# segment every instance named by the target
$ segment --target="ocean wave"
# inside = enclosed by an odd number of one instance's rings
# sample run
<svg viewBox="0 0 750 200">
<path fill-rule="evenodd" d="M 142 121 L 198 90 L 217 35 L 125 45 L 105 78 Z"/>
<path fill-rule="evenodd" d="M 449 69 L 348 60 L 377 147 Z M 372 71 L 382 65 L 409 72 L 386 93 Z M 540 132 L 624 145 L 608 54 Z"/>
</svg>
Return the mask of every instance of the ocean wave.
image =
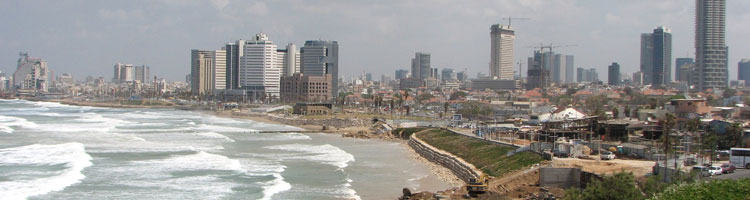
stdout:
<svg viewBox="0 0 750 200">
<path fill-rule="evenodd" d="M 193 133 L 196 135 L 208 138 L 217 139 L 221 139 L 225 140 L 229 142 L 235 142 L 235 140 L 225 135 L 219 134 L 221 133 L 211 132 L 200 132 L 196 133 Z"/>
<path fill-rule="evenodd" d="M 296 156 L 285 158 L 280 159 L 298 159 L 315 161 L 320 162 L 338 167 L 340 169 L 346 168 L 349 162 L 356 161 L 353 155 L 339 148 L 329 144 L 321 145 L 293 144 L 288 144 L 286 145 L 281 145 L 265 147 L 265 148 L 270 149 L 288 151 L 301 153 Z"/>
<path fill-rule="evenodd" d="M 12 133 L 16 130 L 13 127 L 19 128 L 17 127 L 28 128 L 34 128 L 38 127 L 38 125 L 23 118 L 17 117 L 8 116 L 0 115 L 0 132 L 11 133 Z"/>
<path fill-rule="evenodd" d="M 0 182 L 0 197 L 11 199 L 24 199 L 29 197 L 48 193 L 54 191 L 59 191 L 78 182 L 86 177 L 81 173 L 83 169 L 92 165 L 91 161 L 92 157 L 86 153 L 83 143 L 65 143 L 64 144 L 48 145 L 43 145 L 37 144 L 25 146 L 4 149 L 0 149 L 0 166 L 44 166 L 63 165 L 67 168 L 61 170 L 46 177 L 41 177 L 25 175 L 21 175 L 11 178 L 11 181 L 6 181 Z M 33 171 L 27 173 L 36 174 Z"/>
<path fill-rule="evenodd" d="M 195 128 L 195 130 L 211 131 L 218 132 L 225 132 L 244 133 L 254 133 L 259 132 L 258 130 L 243 128 L 227 126 L 211 125 L 206 124 L 202 124 Z"/>
<path fill-rule="evenodd" d="M 262 199 L 265 200 L 270 200 L 272 196 L 281 192 L 287 191 L 291 189 L 292 187 L 290 183 L 286 182 L 283 178 L 279 173 L 274 173 L 276 174 L 273 174 L 274 179 L 264 183 L 263 184 L 262 189 L 263 187 L 263 195 Z"/>
</svg>

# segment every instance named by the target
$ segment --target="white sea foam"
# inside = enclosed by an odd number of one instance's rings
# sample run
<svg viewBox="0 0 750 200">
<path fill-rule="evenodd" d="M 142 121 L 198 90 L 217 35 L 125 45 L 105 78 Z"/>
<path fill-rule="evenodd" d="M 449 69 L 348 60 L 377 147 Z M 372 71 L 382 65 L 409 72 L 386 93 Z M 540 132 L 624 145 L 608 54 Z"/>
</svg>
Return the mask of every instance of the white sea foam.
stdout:
<svg viewBox="0 0 750 200">
<path fill-rule="evenodd" d="M 8 116 L 6 116 L 0 115 L 0 132 L 11 133 L 12 133 L 16 130 L 12 127 L 20 128 L 18 127 L 27 128 L 34 128 L 38 127 L 38 125 L 23 118 Z"/>
<path fill-rule="evenodd" d="M 172 171 L 195 170 L 223 170 L 241 172 L 245 172 L 238 160 L 228 158 L 226 156 L 209 153 L 204 151 L 200 151 L 194 154 L 175 156 L 160 160 L 156 160 L 136 161 L 132 163 L 147 166 L 154 166 L 160 169 L 157 171 Z"/>
<path fill-rule="evenodd" d="M 216 139 L 221 139 L 225 140 L 229 142 L 235 142 L 235 140 L 225 135 L 219 134 L 221 133 L 211 132 L 199 132 L 193 134 L 198 135 L 204 137 Z"/>
<path fill-rule="evenodd" d="M 296 156 L 286 157 L 280 159 L 298 159 L 316 161 L 335 166 L 341 169 L 346 168 L 349 162 L 355 161 L 354 156 L 339 148 L 329 144 L 321 145 L 293 144 L 286 145 L 281 145 L 264 147 L 270 149 L 281 150 L 295 152 L 301 152 Z"/>
<path fill-rule="evenodd" d="M 263 193 L 264 195 L 262 199 L 265 200 L 270 200 L 272 196 L 281 192 L 286 191 L 291 189 L 292 187 L 290 183 L 284 181 L 283 177 L 280 174 L 277 173 L 273 174 L 274 178 L 274 179 L 264 183 L 263 184 L 262 189 L 263 187 Z"/>
<path fill-rule="evenodd" d="M 85 151 L 84 145 L 80 143 L 63 143 L 65 144 L 47 145 L 43 145 L 37 144 L 12 148 L 0 149 L 0 166 L 49 166 L 62 164 L 66 168 L 45 177 L 27 176 L 12 177 L 10 181 L 6 181 L 0 182 L 0 197 L 10 199 L 24 199 L 28 197 L 44 194 L 54 191 L 59 191 L 70 185 L 77 183 L 86 177 L 81 173 L 84 168 L 92 165 L 91 160 L 93 159 Z"/>
<path fill-rule="evenodd" d="M 269 133 L 267 134 L 253 134 L 243 135 L 239 137 L 243 139 L 241 140 L 262 141 L 276 141 L 297 140 L 311 140 L 311 137 L 307 135 L 299 133 Z"/>
</svg>

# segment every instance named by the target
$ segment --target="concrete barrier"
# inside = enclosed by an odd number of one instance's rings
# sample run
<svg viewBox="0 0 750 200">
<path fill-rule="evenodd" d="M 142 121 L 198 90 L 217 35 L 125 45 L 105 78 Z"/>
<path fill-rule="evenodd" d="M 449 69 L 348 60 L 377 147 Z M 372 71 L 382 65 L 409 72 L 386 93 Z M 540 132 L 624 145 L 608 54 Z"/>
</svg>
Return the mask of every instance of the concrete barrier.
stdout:
<svg viewBox="0 0 750 200">
<path fill-rule="evenodd" d="M 421 156 L 432 162 L 440 165 L 447 168 L 452 171 L 454 175 L 466 182 L 471 178 L 477 178 L 481 173 L 481 171 L 471 164 L 465 161 L 460 158 L 442 150 L 436 148 L 426 143 L 417 137 L 415 136 L 418 134 L 413 134 L 410 138 L 408 142 L 409 146 L 416 152 Z"/>
</svg>

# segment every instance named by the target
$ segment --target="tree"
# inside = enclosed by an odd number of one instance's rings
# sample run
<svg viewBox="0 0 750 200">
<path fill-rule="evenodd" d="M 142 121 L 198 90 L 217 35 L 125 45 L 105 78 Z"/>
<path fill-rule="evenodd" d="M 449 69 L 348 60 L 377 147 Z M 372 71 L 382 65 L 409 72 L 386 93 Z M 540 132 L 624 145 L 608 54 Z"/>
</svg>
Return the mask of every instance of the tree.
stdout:
<svg viewBox="0 0 750 200">
<path fill-rule="evenodd" d="M 612 111 L 613 115 L 613 118 L 616 119 L 617 119 L 619 115 L 619 111 L 617 107 L 614 107 Z"/>
<path fill-rule="evenodd" d="M 452 100 L 456 100 L 461 99 L 466 97 L 464 96 L 468 95 L 464 92 L 460 91 L 456 92 L 455 92 L 450 95 L 449 99 Z"/>
<path fill-rule="evenodd" d="M 661 139 L 662 141 L 662 147 L 665 155 L 664 166 L 662 166 L 666 168 L 668 164 L 668 160 L 670 151 L 672 151 L 673 147 L 673 141 L 671 138 L 670 133 L 671 135 L 671 130 L 673 127 L 675 123 L 675 116 L 671 113 L 666 113 L 665 118 L 662 122 L 662 129 L 663 127 Z M 668 173 L 664 173 L 664 180 L 666 181 Z"/>
<path fill-rule="evenodd" d="M 419 94 L 416 98 L 417 102 L 421 104 L 423 101 L 428 100 L 432 98 L 433 98 L 435 97 L 431 94 L 426 92 L 425 93 Z"/>
<path fill-rule="evenodd" d="M 444 102 L 443 106 L 444 110 L 444 113 L 447 114 L 449 107 L 450 104 L 448 102 Z"/>
<path fill-rule="evenodd" d="M 631 111 L 629 107 L 627 106 L 626 106 L 623 111 L 623 114 L 628 118 L 632 117 L 631 116 Z"/>
<path fill-rule="evenodd" d="M 627 96 L 631 96 L 633 95 L 633 91 L 631 87 L 625 87 L 623 90 L 623 91 Z"/>
<path fill-rule="evenodd" d="M 632 200 L 643 199 L 644 197 L 636 186 L 635 177 L 631 172 L 619 172 L 609 176 L 605 176 L 602 181 L 596 180 L 589 184 L 585 189 L 581 190 L 576 188 L 572 188 L 565 191 L 565 195 L 563 199 L 570 200 Z"/>
<path fill-rule="evenodd" d="M 723 139 L 724 140 L 722 147 L 723 148 L 727 149 L 733 147 L 739 146 L 741 141 L 741 138 L 743 130 L 740 124 L 738 123 L 731 123 L 726 129 L 726 134 Z"/>
<path fill-rule="evenodd" d="M 590 115 L 595 116 L 599 116 L 603 114 L 604 114 L 604 106 L 606 105 L 608 100 L 606 96 L 602 95 L 593 95 L 595 96 L 590 96 L 586 98 L 585 102 L 585 106 L 589 112 Z"/>
<path fill-rule="evenodd" d="M 722 95 L 725 99 L 728 98 L 730 98 L 736 95 L 737 91 L 735 89 L 729 88 L 725 88 Z"/>
</svg>

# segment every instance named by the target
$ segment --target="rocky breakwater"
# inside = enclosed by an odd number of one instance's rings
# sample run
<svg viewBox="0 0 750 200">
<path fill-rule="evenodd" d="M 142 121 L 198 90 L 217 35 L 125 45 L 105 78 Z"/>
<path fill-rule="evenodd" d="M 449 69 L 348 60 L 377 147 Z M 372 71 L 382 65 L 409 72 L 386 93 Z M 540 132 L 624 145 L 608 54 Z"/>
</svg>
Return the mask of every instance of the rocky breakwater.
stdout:
<svg viewBox="0 0 750 200">
<path fill-rule="evenodd" d="M 455 176 L 456 176 L 465 182 L 472 178 L 476 178 L 482 173 L 476 167 L 460 158 L 455 156 L 450 153 L 436 148 L 426 143 L 417 137 L 418 134 L 413 134 L 408 141 L 408 145 L 417 153 L 421 156 L 430 161 L 438 164 L 452 171 Z"/>
<path fill-rule="evenodd" d="M 272 115 L 266 114 L 253 114 L 249 113 L 233 112 L 232 115 L 237 116 L 259 117 L 279 123 L 294 126 L 298 126 L 313 125 L 318 126 L 325 127 L 325 129 L 338 128 L 344 128 L 362 126 L 367 126 L 371 124 L 370 120 L 351 118 L 334 118 L 314 119 L 292 118 L 280 117 Z"/>
</svg>

